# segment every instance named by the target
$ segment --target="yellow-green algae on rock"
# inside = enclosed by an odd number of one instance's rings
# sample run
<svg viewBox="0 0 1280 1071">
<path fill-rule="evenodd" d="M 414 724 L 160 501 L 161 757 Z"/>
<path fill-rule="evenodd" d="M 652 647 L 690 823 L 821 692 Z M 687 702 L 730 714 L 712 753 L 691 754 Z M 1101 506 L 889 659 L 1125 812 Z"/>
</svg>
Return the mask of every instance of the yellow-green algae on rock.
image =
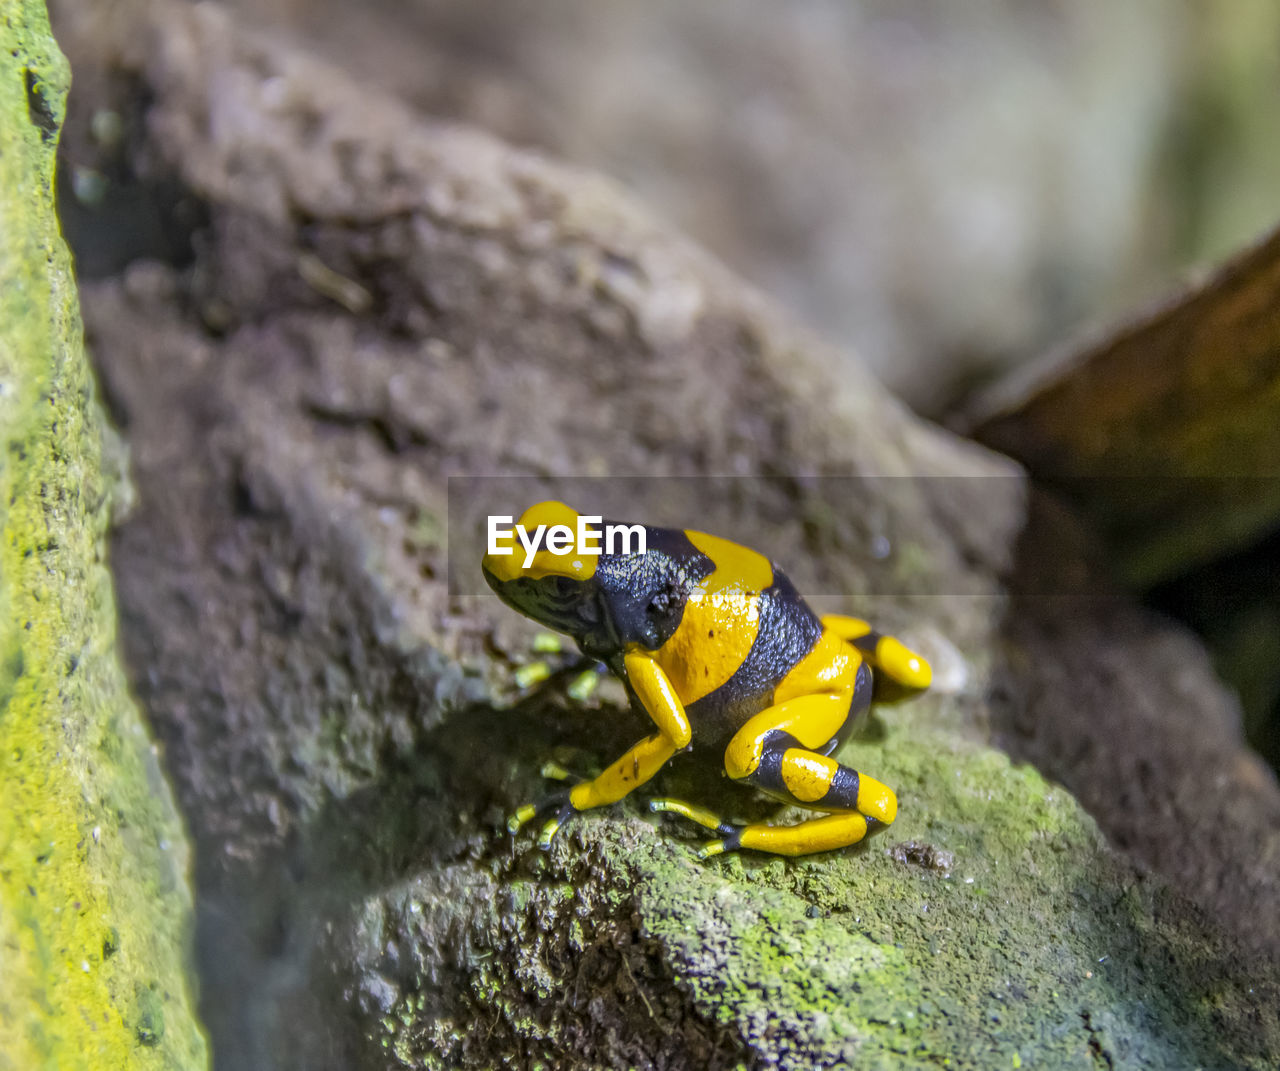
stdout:
<svg viewBox="0 0 1280 1071">
<path fill-rule="evenodd" d="M 0 550 L 0 1070 L 200 1068 L 208 1065 L 206 1042 L 193 1012 L 186 957 L 191 908 L 185 835 L 116 657 L 113 597 L 102 554 L 111 487 L 101 471 L 102 428 L 82 347 L 78 306 L 68 253 L 58 233 L 53 197 L 54 154 L 69 81 L 67 66 L 52 37 L 42 2 L 0 0 L 0 518 L 4 530 Z"/>
</svg>

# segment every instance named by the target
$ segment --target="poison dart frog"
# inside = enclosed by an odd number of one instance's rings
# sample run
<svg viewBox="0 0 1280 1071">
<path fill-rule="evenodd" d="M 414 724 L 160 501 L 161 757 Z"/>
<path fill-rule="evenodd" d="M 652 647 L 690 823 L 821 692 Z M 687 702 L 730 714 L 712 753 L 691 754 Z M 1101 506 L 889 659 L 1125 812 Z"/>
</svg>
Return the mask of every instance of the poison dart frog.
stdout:
<svg viewBox="0 0 1280 1071">
<path fill-rule="evenodd" d="M 538 843 L 547 849 L 564 822 L 578 812 L 616 802 L 650 780 L 676 753 L 695 748 L 720 753 L 727 777 L 786 802 L 826 814 L 790 825 L 730 824 L 702 807 L 668 798 L 650 800 L 650 809 L 676 813 L 719 834 L 698 853 L 703 858 L 742 848 L 796 856 L 850 846 L 894 821 L 897 803 L 891 788 L 831 758 L 866 713 L 872 699 L 873 667 L 904 691 L 925 690 L 932 680 L 929 664 L 894 637 L 877 632 L 865 621 L 840 615 L 816 616 L 781 569 L 762 554 L 723 538 L 691 530 L 640 526 L 645 533 L 644 550 L 600 551 L 537 552 L 487 553 L 481 565 L 485 578 L 504 603 L 543 625 L 572 637 L 586 656 L 604 663 L 624 683 L 633 702 L 657 727 L 596 777 L 518 810 L 507 825 L 513 834 L 536 816 L 549 814 Z M 528 531 L 560 524 L 577 531 L 579 514 L 561 502 L 543 502 L 528 509 L 518 522 Z"/>
</svg>

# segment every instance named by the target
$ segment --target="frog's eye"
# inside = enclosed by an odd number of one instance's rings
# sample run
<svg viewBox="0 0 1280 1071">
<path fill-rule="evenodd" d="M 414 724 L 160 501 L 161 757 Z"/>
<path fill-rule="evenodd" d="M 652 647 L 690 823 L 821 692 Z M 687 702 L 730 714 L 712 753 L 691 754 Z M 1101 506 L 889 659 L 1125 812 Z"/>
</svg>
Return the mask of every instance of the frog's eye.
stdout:
<svg viewBox="0 0 1280 1071">
<path fill-rule="evenodd" d="M 572 579 L 558 576 L 545 577 L 543 583 L 545 593 L 552 603 L 562 605 L 569 603 L 576 598 L 580 590 L 580 584 Z"/>
</svg>

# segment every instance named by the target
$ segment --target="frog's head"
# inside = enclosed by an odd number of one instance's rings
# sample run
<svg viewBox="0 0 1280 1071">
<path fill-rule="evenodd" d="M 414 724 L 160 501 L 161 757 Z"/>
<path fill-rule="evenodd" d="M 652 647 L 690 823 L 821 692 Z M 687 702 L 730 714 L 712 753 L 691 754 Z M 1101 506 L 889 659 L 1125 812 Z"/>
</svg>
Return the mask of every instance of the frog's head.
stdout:
<svg viewBox="0 0 1280 1071">
<path fill-rule="evenodd" d="M 598 637 L 608 629 L 595 576 L 599 551 L 582 553 L 578 545 L 579 513 L 561 502 L 550 501 L 531 506 L 517 521 L 517 531 L 523 528 L 526 541 L 536 541 L 536 551 L 531 554 L 523 541 L 514 534 L 509 541 L 511 553 L 486 553 L 482 561 L 482 570 L 486 580 L 500 598 L 517 611 L 547 627 L 573 636 L 581 642 L 586 638 Z M 574 545 L 564 553 L 555 553 L 546 545 L 556 526 L 564 526 L 575 534 Z"/>
</svg>

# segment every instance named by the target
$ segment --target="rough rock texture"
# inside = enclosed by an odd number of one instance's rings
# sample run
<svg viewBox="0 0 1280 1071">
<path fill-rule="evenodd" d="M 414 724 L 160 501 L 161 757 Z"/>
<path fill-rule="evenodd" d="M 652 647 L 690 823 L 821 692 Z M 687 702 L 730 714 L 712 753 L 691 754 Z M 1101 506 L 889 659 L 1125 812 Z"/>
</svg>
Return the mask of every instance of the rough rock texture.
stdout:
<svg viewBox="0 0 1280 1071">
<path fill-rule="evenodd" d="M 1208 653 L 1195 637 L 1115 592 L 1094 556 L 1081 549 L 1080 527 L 1053 501 L 1037 495 L 1023 533 L 991 693 L 992 727 L 999 742 L 1016 758 L 1028 760 L 1072 790 L 1105 830 L 1112 843 L 1167 878 L 1270 959 L 1280 958 L 1280 924 L 1276 916 L 1280 867 L 1280 798 L 1272 770 L 1244 745 L 1239 707 L 1212 675 Z"/>
<path fill-rule="evenodd" d="M 103 452 L 102 424 L 85 359 L 70 258 L 58 232 L 53 195 L 54 156 L 68 85 L 68 67 L 51 36 L 43 3 L 21 2 L 0 11 L 0 483 L 0 1070 L 63 1068 L 109 1071 L 206 1067 L 206 1044 L 192 1013 L 186 963 L 191 917 L 187 846 L 173 801 L 117 659 L 112 588 L 104 562 L 105 533 L 120 463 Z"/>
<path fill-rule="evenodd" d="M 100 229 L 139 187 L 157 212 L 151 254 L 87 288 L 86 313 L 106 392 L 131 445 L 140 503 L 114 541 L 129 660 L 196 836 L 203 1009 L 223 1068 L 900 1066 L 1270 1067 L 1280 1055 L 1276 966 L 1238 947 L 1261 927 L 1233 915 L 1223 930 L 1189 897 L 1111 850 L 1073 797 L 989 747 L 988 670 L 998 661 L 1005 573 L 1012 568 L 1026 488 L 1008 463 L 917 423 L 859 371 L 832 376 L 830 356 L 714 263 L 637 210 L 609 184 L 455 127 L 424 125 L 396 103 L 228 22 L 215 7 L 115 6 L 110 21 L 72 8 L 61 26 L 84 92 L 70 159 L 110 179 Z M 576 821 L 547 856 L 503 829 L 504 814 L 542 791 L 536 770 L 549 753 L 579 770 L 611 758 L 644 731 L 610 690 L 586 705 L 511 688 L 511 668 L 529 657 L 530 630 L 493 602 L 466 597 L 468 492 L 447 494 L 446 475 L 524 474 L 513 510 L 548 492 L 605 494 L 618 483 L 634 517 L 696 520 L 766 548 L 836 606 L 857 592 L 862 610 L 921 645 L 940 669 L 934 693 L 880 715 L 846 758 L 898 788 L 901 817 L 885 836 L 860 849 L 796 862 L 744 856 L 696 865 L 689 833 L 626 804 Z M 769 813 L 763 802 L 723 787 L 693 757 L 659 786 L 746 815 Z M 1153 841 L 1179 839 L 1140 792 L 1131 803 Z M 1251 850 L 1227 832 L 1201 852 L 1217 859 Z M 615 477 L 603 489 L 557 476 Z"/>
</svg>

